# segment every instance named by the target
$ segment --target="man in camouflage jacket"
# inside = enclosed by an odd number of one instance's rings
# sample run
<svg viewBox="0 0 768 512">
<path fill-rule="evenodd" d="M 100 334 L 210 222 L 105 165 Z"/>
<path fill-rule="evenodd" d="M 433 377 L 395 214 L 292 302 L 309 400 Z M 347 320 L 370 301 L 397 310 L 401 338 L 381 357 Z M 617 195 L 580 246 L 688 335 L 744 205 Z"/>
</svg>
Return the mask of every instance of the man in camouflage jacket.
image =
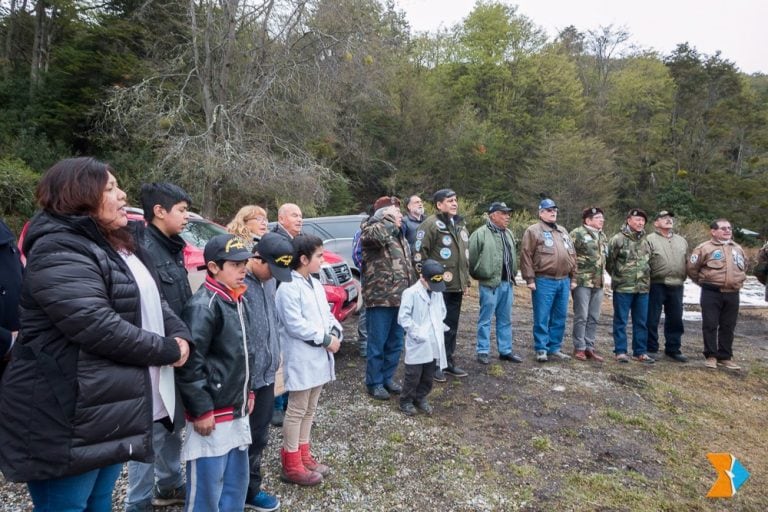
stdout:
<svg viewBox="0 0 768 512">
<path fill-rule="evenodd" d="M 633 208 L 627 215 L 626 222 L 621 231 L 612 237 L 609 243 L 606 267 L 612 279 L 614 316 L 613 323 L 614 352 L 618 362 L 628 362 L 626 328 L 630 312 L 632 319 L 632 340 L 633 360 L 644 363 L 655 363 L 654 359 L 647 355 L 647 322 L 650 281 L 649 252 L 644 229 L 648 214 L 638 208 Z"/>
<path fill-rule="evenodd" d="M 574 357 L 579 360 L 593 359 L 601 363 L 604 359 L 595 351 L 596 332 L 602 306 L 605 265 L 607 253 L 607 237 L 602 230 L 604 222 L 604 211 L 598 207 L 590 207 L 582 211 L 583 225 L 573 230 L 570 234 L 576 253 L 577 268 L 574 280 L 576 285 L 572 290 L 573 302 L 573 327 L 572 334 L 574 346 Z"/>
<path fill-rule="evenodd" d="M 455 192 L 449 188 L 436 191 L 433 198 L 438 213 L 429 216 L 419 227 L 414 245 L 414 261 L 420 269 L 420 262 L 433 259 L 445 266 L 444 280 L 447 286 L 443 296 L 447 311 L 445 322 L 449 329 L 445 334 L 445 346 L 448 366 L 444 371 L 456 377 L 464 377 L 468 374 L 456 364 L 453 356 L 456 346 L 456 338 L 463 295 L 468 291 L 470 283 L 469 270 L 469 236 L 463 217 L 457 215 L 458 204 Z M 442 383 L 447 379 L 439 369 L 435 373 L 435 380 Z"/>
<path fill-rule="evenodd" d="M 378 209 L 362 229 L 361 240 L 364 265 L 363 295 L 366 306 L 366 315 L 368 334 L 366 377 L 366 384 L 369 394 L 377 399 L 384 400 L 389 398 L 391 393 L 399 393 L 402 388 L 392 380 L 399 361 L 403 343 L 403 331 L 397 321 L 398 312 L 402 293 L 417 280 L 411 259 L 409 244 L 401 232 L 402 216 L 397 205 L 391 204 Z"/>
</svg>

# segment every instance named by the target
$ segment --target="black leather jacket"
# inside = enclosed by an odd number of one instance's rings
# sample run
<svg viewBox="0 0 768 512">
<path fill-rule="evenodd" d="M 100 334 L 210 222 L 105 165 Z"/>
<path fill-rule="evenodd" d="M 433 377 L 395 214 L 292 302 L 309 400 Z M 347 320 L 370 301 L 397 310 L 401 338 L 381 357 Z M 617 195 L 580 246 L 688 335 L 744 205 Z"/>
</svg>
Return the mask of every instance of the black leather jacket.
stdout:
<svg viewBox="0 0 768 512">
<path fill-rule="evenodd" d="M 143 232 L 140 242 L 148 254 L 156 269 L 161 286 L 161 292 L 171 308 L 177 315 L 181 315 L 184 306 L 192 295 L 183 258 L 184 240 L 179 236 L 168 237 L 150 223 Z"/>
</svg>

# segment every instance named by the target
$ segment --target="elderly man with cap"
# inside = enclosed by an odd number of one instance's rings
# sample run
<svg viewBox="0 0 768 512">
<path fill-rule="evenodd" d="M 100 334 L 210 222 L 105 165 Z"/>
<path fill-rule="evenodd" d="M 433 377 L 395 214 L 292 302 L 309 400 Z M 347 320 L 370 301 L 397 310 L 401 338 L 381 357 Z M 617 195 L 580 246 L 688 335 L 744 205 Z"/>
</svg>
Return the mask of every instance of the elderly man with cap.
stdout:
<svg viewBox="0 0 768 512">
<path fill-rule="evenodd" d="M 399 394 L 402 388 L 392 380 L 398 365 L 403 343 L 403 331 L 397 320 L 402 295 L 417 279 L 412 262 L 410 248 L 401 230 L 402 215 L 399 209 L 400 201 L 395 197 L 383 196 L 374 203 L 374 214 L 362 228 L 361 241 L 364 266 L 363 295 L 366 308 L 367 329 L 368 335 L 366 373 L 365 381 L 368 392 L 374 399 L 385 400 L 390 399 L 390 393 Z"/>
<path fill-rule="evenodd" d="M 681 338 L 684 332 L 683 315 L 683 293 L 686 276 L 686 265 L 688 249 L 687 240 L 673 232 L 674 220 L 674 213 L 663 209 L 656 214 L 654 221 L 655 231 L 646 237 L 649 251 L 650 286 L 647 325 L 648 331 L 647 349 L 652 355 L 659 351 L 659 337 L 658 330 L 662 309 L 664 313 L 664 334 L 665 342 L 664 353 L 673 360 L 683 363 L 688 361 L 681 351 Z"/>
<path fill-rule="evenodd" d="M 655 363 L 654 359 L 647 354 L 647 337 L 648 295 L 650 284 L 649 252 L 645 237 L 644 227 L 647 220 L 647 212 L 635 207 L 628 212 L 625 223 L 620 232 L 613 236 L 609 243 L 606 267 L 612 279 L 614 317 L 613 322 L 614 351 L 617 362 L 628 363 L 626 326 L 631 312 L 632 324 L 632 341 L 633 359 L 642 363 Z"/>
<path fill-rule="evenodd" d="M 567 230 L 562 226 L 557 225 L 558 207 L 552 199 L 546 198 L 541 201 L 538 208 L 540 221 L 528 227 L 523 236 L 521 247 L 521 274 L 532 294 L 533 316 L 533 335 L 537 362 L 546 362 L 551 356 L 563 360 L 571 358 L 561 350 L 565 328 L 571 280 L 576 270 L 576 254 Z"/>
<path fill-rule="evenodd" d="M 405 207 L 406 211 L 403 220 L 402 230 L 412 249 L 413 249 L 416 239 L 416 235 L 419 227 L 425 218 L 424 213 L 424 208 L 422 200 L 418 195 L 410 195 L 405 203 Z"/>
<path fill-rule="evenodd" d="M 250 475 L 246 500 L 246 509 L 265 510 L 276 510 L 280 505 L 279 500 L 273 495 L 261 489 L 262 477 L 260 469 L 262 454 L 267 445 L 269 438 L 268 430 L 273 411 L 275 376 L 280 360 L 280 345 L 278 333 L 278 319 L 275 307 L 276 280 L 282 282 L 292 281 L 290 265 L 294 257 L 292 244 L 285 237 L 275 233 L 266 233 L 253 248 L 253 258 L 246 263 L 245 292 L 246 304 L 251 322 L 248 340 L 255 356 L 252 362 L 254 379 L 251 389 L 255 395 L 253 410 L 249 417 L 252 440 L 248 450 L 250 471 Z"/>
<path fill-rule="evenodd" d="M 711 240 L 702 243 L 693 250 L 687 264 L 687 274 L 701 289 L 700 301 L 702 316 L 702 333 L 704 344 L 705 367 L 715 369 L 720 366 L 730 370 L 739 370 L 740 366 L 734 362 L 732 349 L 734 334 L 740 303 L 739 292 L 746 278 L 746 259 L 743 249 L 732 240 L 732 227 L 728 219 L 720 218 L 710 223 Z"/>
<path fill-rule="evenodd" d="M 413 258 L 418 270 L 422 261 L 432 258 L 445 266 L 444 280 L 447 288 L 443 295 L 447 311 L 445 322 L 449 329 L 445 334 L 445 346 L 448 365 L 443 372 L 438 368 L 435 373 L 434 380 L 445 383 L 444 372 L 456 377 L 466 377 L 468 373 L 456 365 L 454 356 L 458 326 L 463 295 L 468 291 L 470 283 L 468 262 L 469 256 L 468 242 L 469 236 L 463 217 L 457 215 L 458 203 L 455 191 L 448 189 L 440 189 L 433 196 L 437 212 L 425 219 L 417 232 Z"/>
<path fill-rule="evenodd" d="M 607 237 L 602 230 L 604 223 L 604 211 L 599 207 L 589 207 L 582 211 L 583 225 L 570 232 L 576 253 L 577 268 L 574 281 L 576 286 L 572 289 L 573 303 L 573 327 L 572 332 L 574 347 L 574 358 L 578 360 L 591 359 L 601 363 L 604 359 L 595 350 L 596 334 L 604 292 L 604 276 L 607 251 Z"/>
<path fill-rule="evenodd" d="M 516 363 L 523 362 L 520 357 L 512 352 L 513 342 L 511 316 L 516 269 L 515 241 L 512 233 L 508 228 L 511 210 L 504 202 L 493 202 L 488 208 L 488 222 L 472 233 L 469 242 L 469 253 L 470 275 L 479 281 L 479 293 L 480 309 L 477 330 L 477 359 L 482 364 L 489 364 L 491 324 L 494 314 L 496 318 L 496 337 L 499 359 Z"/>
</svg>

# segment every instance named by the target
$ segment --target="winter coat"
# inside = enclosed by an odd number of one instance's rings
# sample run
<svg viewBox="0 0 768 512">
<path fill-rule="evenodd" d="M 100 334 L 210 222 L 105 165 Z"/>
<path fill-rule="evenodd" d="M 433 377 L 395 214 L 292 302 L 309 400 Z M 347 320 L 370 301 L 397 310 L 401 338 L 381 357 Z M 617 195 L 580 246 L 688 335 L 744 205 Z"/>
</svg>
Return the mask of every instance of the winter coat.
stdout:
<svg viewBox="0 0 768 512">
<path fill-rule="evenodd" d="M 280 359 L 280 347 L 277 314 L 275 308 L 275 288 L 276 282 L 273 278 L 266 282 L 262 282 L 249 271 L 246 276 L 247 289 L 245 293 L 250 320 L 250 330 L 249 341 L 253 344 L 254 359 L 252 372 L 254 376 L 253 386 L 254 390 L 274 383 Z"/>
<path fill-rule="evenodd" d="M 487 225 L 483 225 L 471 234 L 469 242 L 469 255 L 470 275 L 479 281 L 479 285 L 496 288 L 501 283 L 503 262 L 503 243 L 500 233 L 493 231 Z M 511 275 L 507 277 L 513 285 L 517 270 L 516 265 L 515 239 L 511 231 L 507 229 L 506 234 L 510 249 L 510 261 Z"/>
<path fill-rule="evenodd" d="M 449 214 L 439 213 L 430 216 L 422 223 L 417 232 L 413 250 L 413 259 L 418 271 L 420 263 L 428 259 L 433 259 L 445 266 L 444 281 L 447 287 L 446 292 L 462 292 L 470 285 L 469 266 L 469 236 L 463 217 L 454 215 L 452 223 Z"/>
<path fill-rule="evenodd" d="M 603 288 L 604 275 L 607 252 L 607 236 L 600 230 L 596 230 L 584 225 L 574 229 L 570 234 L 576 253 L 576 270 L 574 279 L 577 286 L 591 288 Z"/>
<path fill-rule="evenodd" d="M 405 364 L 424 364 L 436 359 L 440 369 L 447 368 L 447 362 L 444 341 L 444 333 L 447 328 L 443 322 L 446 315 L 446 309 L 442 293 L 436 292 L 429 293 L 421 282 L 417 282 L 403 293 L 401 305 L 398 314 L 398 322 L 403 328 L 405 332 Z"/>
<path fill-rule="evenodd" d="M 183 250 L 186 244 L 180 236 L 168 237 L 150 223 L 143 231 L 143 236 L 139 237 L 141 244 L 149 255 L 160 279 L 161 291 L 165 300 L 176 314 L 180 316 L 186 302 L 191 298 L 192 292 L 188 279 L 188 274 L 184 265 Z"/>
<path fill-rule="evenodd" d="M 176 383 L 179 388 L 188 420 L 199 420 L 214 415 L 219 422 L 247 416 L 247 402 L 254 380 L 252 372 L 253 350 L 248 338 L 250 330 L 249 315 L 242 296 L 243 290 L 230 290 L 209 275 L 185 306 L 181 317 L 189 324 L 196 350 L 191 353 L 185 365 L 176 369 Z"/>
<path fill-rule="evenodd" d="M 12 340 L 12 332 L 19 330 L 18 304 L 21 291 L 23 268 L 20 257 L 20 253 L 16 245 L 14 235 L 5 223 L 0 220 L 0 360 L 8 353 Z"/>
<path fill-rule="evenodd" d="M 524 233 L 521 244 L 521 258 L 520 263 L 522 278 L 529 284 L 533 283 L 536 277 L 545 277 L 557 279 L 574 276 L 576 268 L 576 254 L 572 243 L 567 231 L 561 226 L 552 227 L 541 221 L 528 227 Z"/>
<path fill-rule="evenodd" d="M 635 232 L 625 224 L 619 233 L 613 236 L 609 242 L 608 253 L 606 268 L 612 279 L 611 287 L 614 292 L 625 293 L 648 293 L 650 289 L 650 279 L 649 252 L 644 231 Z"/>
<path fill-rule="evenodd" d="M 742 247 L 732 241 L 723 242 L 715 239 L 711 239 L 697 246 L 692 252 L 687 264 L 687 274 L 693 281 L 702 287 L 713 287 L 722 292 L 735 292 L 741 289 L 746 278 L 746 259 Z"/>
<path fill-rule="evenodd" d="M 687 242 L 682 236 L 675 234 L 667 237 L 657 231 L 646 236 L 649 252 L 649 262 L 651 283 L 658 283 L 670 286 L 683 286 L 686 278 L 686 266 L 688 246 Z"/>
<path fill-rule="evenodd" d="M 425 217 L 422 215 L 418 218 L 413 218 L 407 213 L 403 216 L 401 228 L 404 235 L 410 247 L 412 252 L 416 239 L 417 232 L 419 227 L 424 221 Z"/>
<path fill-rule="evenodd" d="M 334 357 L 323 345 L 333 331 L 341 337 L 341 326 L 331 313 L 322 284 L 315 278 L 310 276 L 310 282 L 297 272 L 292 271 L 292 282 L 284 282 L 278 287 L 276 295 L 276 308 L 279 320 L 280 343 L 282 348 L 285 389 L 289 391 L 307 390 L 324 384 L 335 379 L 335 368 Z"/>
<path fill-rule="evenodd" d="M 363 295 L 366 307 L 399 307 L 402 292 L 415 282 L 416 276 L 411 259 L 410 247 L 399 229 L 394 223 L 394 219 L 388 215 L 381 220 L 371 217 L 370 221 L 364 225 L 361 236 L 364 266 Z"/>
<path fill-rule="evenodd" d="M 179 360 L 180 352 L 174 337 L 190 338 L 189 330 L 162 301 L 166 337 L 140 329 L 141 315 L 139 289 L 125 261 L 108 243 L 91 217 L 59 216 L 42 212 L 32 219 L 24 244 L 28 265 L 21 298 L 21 334 L 13 349 L 13 360 L 6 370 L 0 402 L 0 468 L 9 481 L 26 481 L 76 475 L 98 468 L 131 460 L 152 462 L 152 395 L 148 366 L 162 366 Z M 142 251 L 138 249 L 137 256 L 147 261 Z"/>
</svg>

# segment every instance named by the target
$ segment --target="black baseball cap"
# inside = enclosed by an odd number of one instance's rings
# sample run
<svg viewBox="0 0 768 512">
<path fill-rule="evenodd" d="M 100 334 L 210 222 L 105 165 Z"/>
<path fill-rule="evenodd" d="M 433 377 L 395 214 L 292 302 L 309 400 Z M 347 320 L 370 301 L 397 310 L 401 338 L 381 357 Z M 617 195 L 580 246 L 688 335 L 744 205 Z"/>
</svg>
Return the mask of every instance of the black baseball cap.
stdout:
<svg viewBox="0 0 768 512">
<path fill-rule="evenodd" d="M 254 256 L 253 255 L 242 239 L 234 235 L 227 234 L 223 234 L 212 237 L 206 244 L 204 250 L 204 260 L 206 264 L 212 261 L 236 261 L 234 262 L 244 261 Z"/>
<path fill-rule="evenodd" d="M 446 188 L 447 189 L 441 189 L 435 192 L 433 196 L 433 201 L 435 204 L 443 201 L 448 198 L 456 196 L 456 192 L 454 190 Z"/>
<path fill-rule="evenodd" d="M 291 270 L 290 266 L 295 256 L 292 243 L 287 239 L 278 233 L 270 232 L 263 235 L 253 249 L 254 254 L 259 257 L 269 265 L 272 274 L 279 282 L 288 282 L 292 281 Z"/>
<path fill-rule="evenodd" d="M 444 266 L 435 260 L 431 259 L 427 259 L 422 265 L 421 274 L 428 283 L 430 290 L 436 292 L 443 292 L 446 288 L 443 275 L 445 271 Z"/>
<path fill-rule="evenodd" d="M 489 206 L 488 213 L 490 214 L 495 212 L 500 211 L 508 213 L 512 211 L 512 209 L 508 207 L 507 206 L 504 202 L 494 202 Z"/>
</svg>

